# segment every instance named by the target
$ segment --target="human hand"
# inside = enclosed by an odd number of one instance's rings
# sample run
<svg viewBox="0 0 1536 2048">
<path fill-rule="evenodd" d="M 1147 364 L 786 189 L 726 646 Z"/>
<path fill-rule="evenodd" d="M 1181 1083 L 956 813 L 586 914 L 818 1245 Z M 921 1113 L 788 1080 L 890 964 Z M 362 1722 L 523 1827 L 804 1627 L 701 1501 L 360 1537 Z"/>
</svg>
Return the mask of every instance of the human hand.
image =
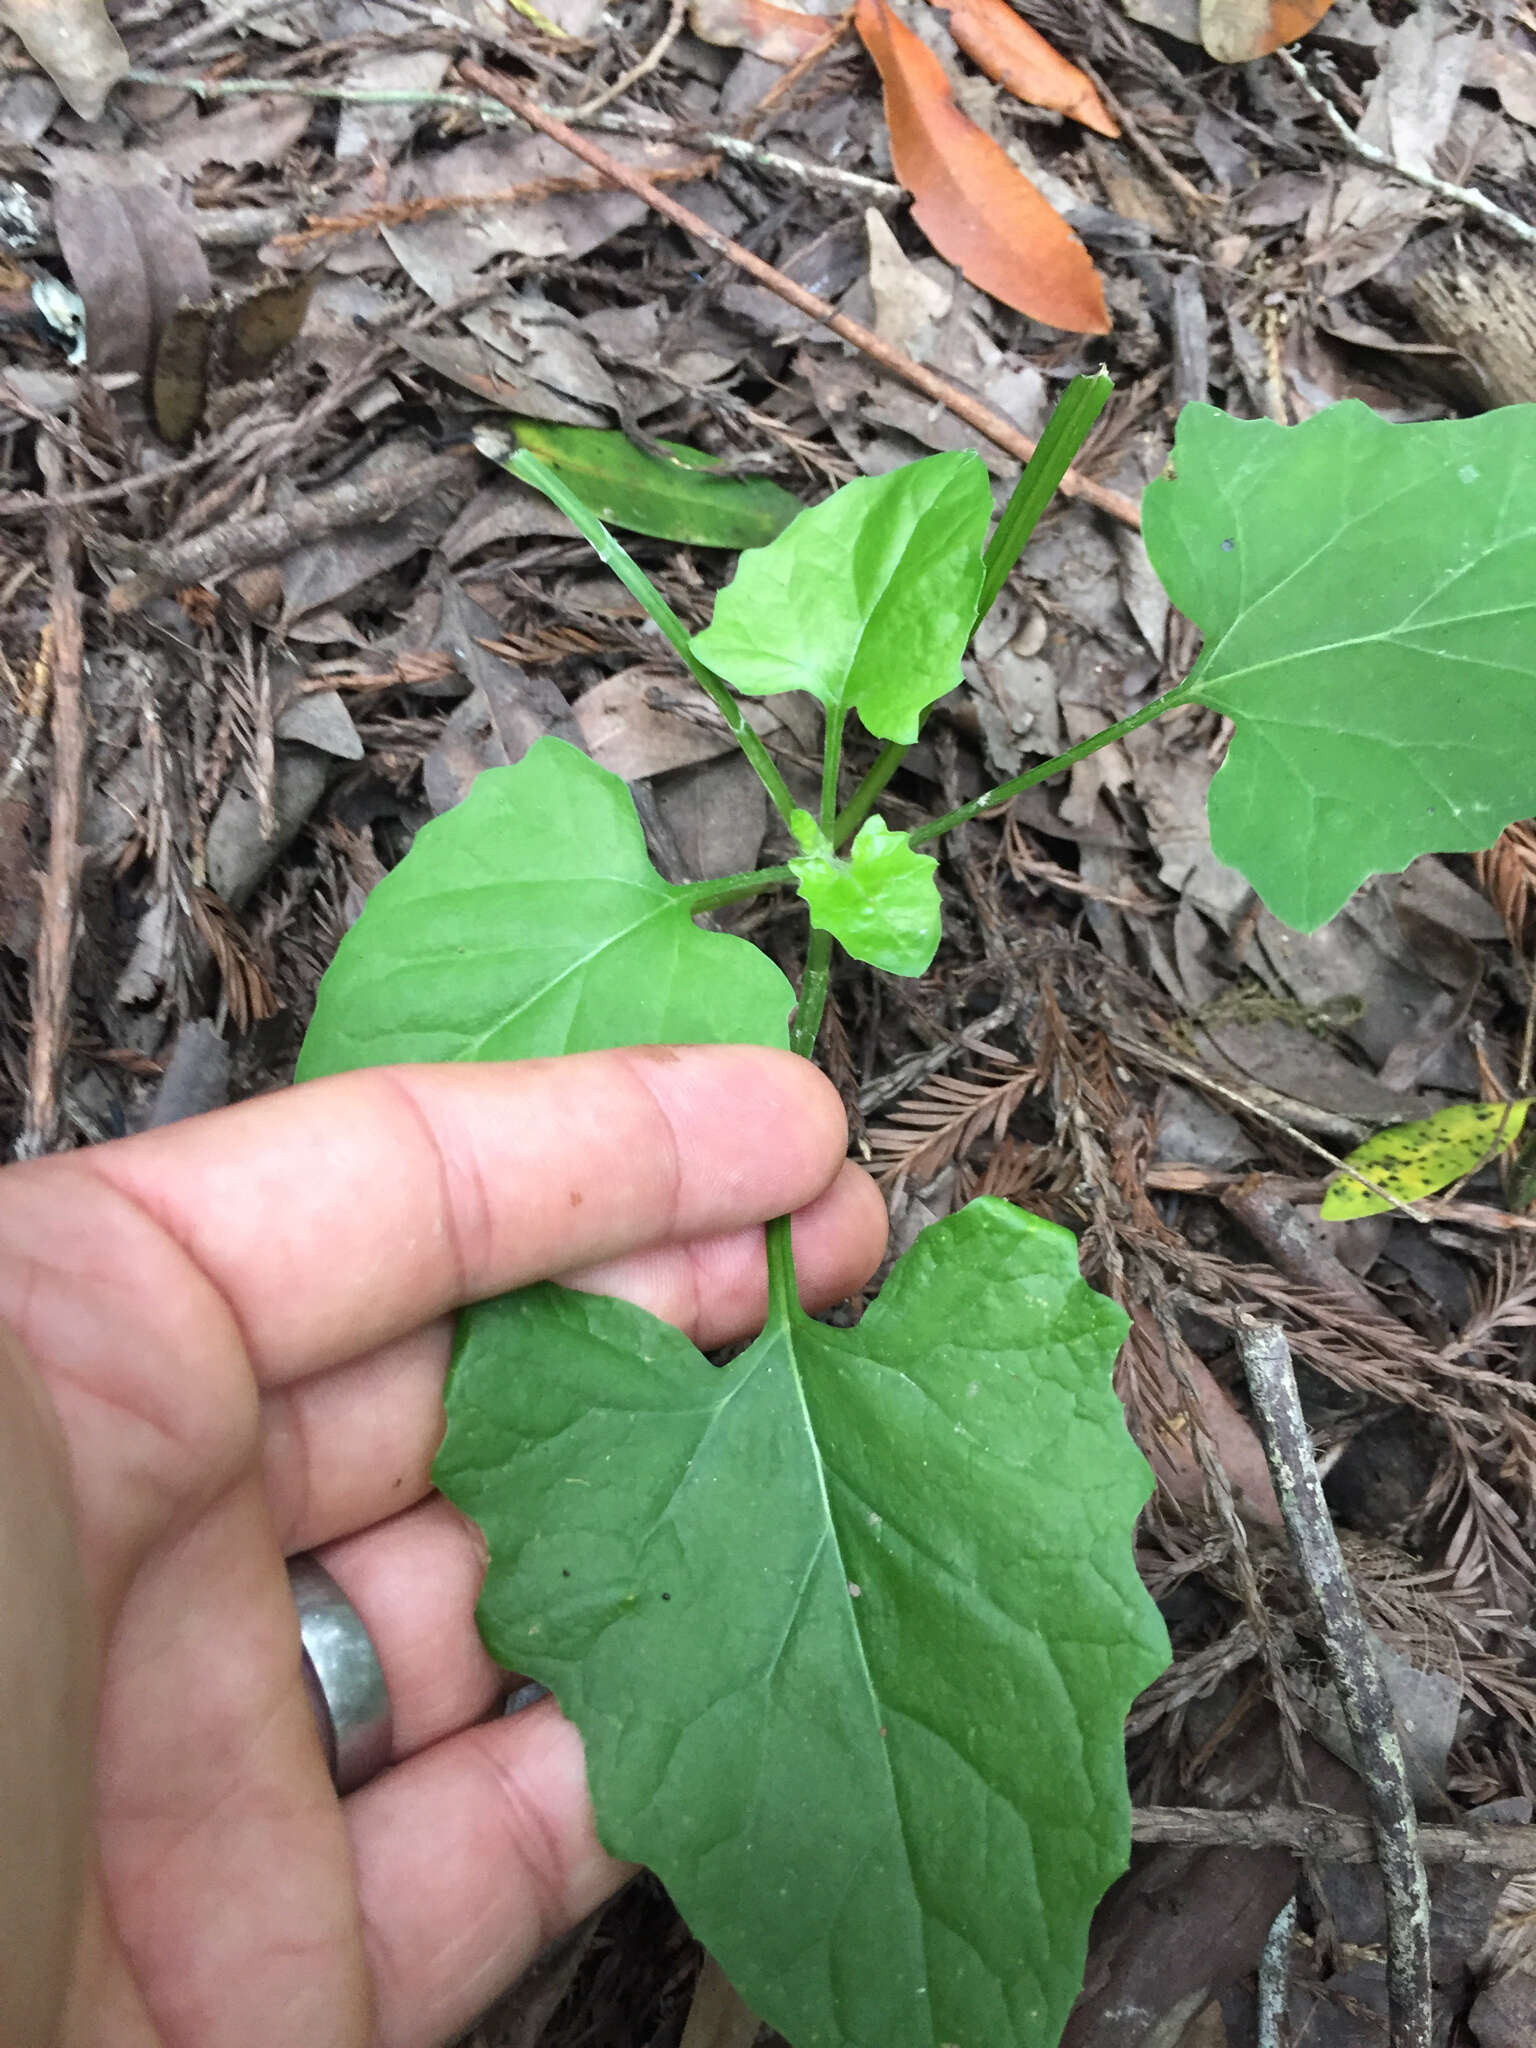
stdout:
<svg viewBox="0 0 1536 2048">
<path fill-rule="evenodd" d="M 380 1070 L 327 1080 L 117 1144 L 9 1169 L 0 1178 L 0 1319 L 15 1339 L 0 1355 L 0 1886 L 0 2043 L 30 2048 L 58 2039 L 68 2048 L 425 2048 L 464 2027 L 550 1938 L 588 1913 L 626 1875 L 596 1841 L 577 1736 L 552 1702 L 493 1719 L 504 1684 L 472 1627 L 483 1560 L 476 1532 L 429 1489 L 454 1307 L 549 1275 L 638 1302 L 712 1348 L 757 1328 L 767 1303 L 761 1222 L 792 1209 L 802 1293 L 811 1307 L 836 1301 L 868 1277 L 884 1244 L 884 1205 L 863 1172 L 845 1163 L 843 1111 L 828 1084 L 803 1060 L 746 1047 L 604 1053 L 517 1064 Z M 392 1765 L 344 1801 L 334 1795 L 304 1685 L 284 1555 L 315 1548 L 367 1626 L 393 1697 Z M 92 1680 L 99 1683 L 93 1778 L 85 1761 Z"/>
</svg>

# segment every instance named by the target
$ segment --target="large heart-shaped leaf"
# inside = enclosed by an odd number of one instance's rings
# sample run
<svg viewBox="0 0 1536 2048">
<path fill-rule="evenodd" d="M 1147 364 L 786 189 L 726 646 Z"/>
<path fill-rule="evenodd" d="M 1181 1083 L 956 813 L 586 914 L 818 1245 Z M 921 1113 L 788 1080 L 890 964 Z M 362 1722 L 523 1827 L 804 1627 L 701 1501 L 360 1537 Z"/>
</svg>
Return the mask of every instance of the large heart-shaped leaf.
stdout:
<svg viewBox="0 0 1536 2048">
<path fill-rule="evenodd" d="M 600 1829 L 611 1851 L 651 1864 L 753 2008 L 801 2048 L 1052 2048 L 1080 1985 L 1090 1911 L 1129 1853 L 1122 1722 L 1129 1702 L 1167 1661 L 1164 1629 L 1132 1566 L 1130 1531 L 1150 1484 L 1110 1385 L 1125 1316 L 1081 1282 L 1067 1232 L 991 1199 L 924 1231 L 855 1329 L 823 1327 L 796 1311 L 718 1371 L 675 1330 L 630 1305 L 542 1286 L 484 1306 L 462 1325 L 448 1390 L 449 1428 L 435 1480 L 486 1532 L 491 1560 L 478 1618 L 498 1661 L 548 1683 L 583 1734 Z"/>
<path fill-rule="evenodd" d="M 1243 871 L 1277 918 L 1306 931 L 1330 918 L 1370 873 L 1400 870 L 1421 852 L 1481 849 L 1536 806 L 1536 410 L 1524 405 L 1466 420 L 1391 425 L 1351 400 L 1294 427 L 1232 419 L 1203 405 L 1185 408 L 1178 426 L 1170 476 L 1150 484 L 1143 499 L 1147 551 L 1173 602 L 1206 633 L 1205 651 L 1181 693 L 1232 718 L 1234 738 L 1209 795 L 1212 844 L 1217 856 Z"/>
<path fill-rule="evenodd" d="M 521 1058 L 655 1042 L 747 1042 L 785 1046 L 792 990 L 778 968 L 747 941 L 700 929 L 693 921 L 694 890 L 666 882 L 651 866 L 630 793 L 621 780 L 569 745 L 546 737 L 515 766 L 481 773 L 464 802 L 419 832 L 407 859 L 378 883 L 323 979 L 297 1078 L 392 1062 Z"/>
<path fill-rule="evenodd" d="M 974 626 L 982 580 L 982 552 L 993 506 L 983 462 L 969 451 L 929 456 L 880 477 L 857 478 L 799 516 L 771 545 L 742 554 L 734 579 L 717 597 L 711 624 L 691 643 L 699 660 L 747 695 L 805 689 L 839 719 L 850 707 L 878 738 L 914 741 L 923 710 L 958 684 L 960 659 Z"/>
</svg>

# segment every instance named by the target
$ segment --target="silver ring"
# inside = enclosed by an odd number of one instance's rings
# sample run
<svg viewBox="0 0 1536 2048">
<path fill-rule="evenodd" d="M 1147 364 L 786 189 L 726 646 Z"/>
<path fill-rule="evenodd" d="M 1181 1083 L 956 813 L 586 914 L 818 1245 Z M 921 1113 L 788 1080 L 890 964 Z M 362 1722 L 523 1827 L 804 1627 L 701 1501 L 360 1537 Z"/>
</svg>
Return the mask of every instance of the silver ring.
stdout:
<svg viewBox="0 0 1536 2048">
<path fill-rule="evenodd" d="M 381 1664 L 361 1619 L 331 1575 L 308 1553 L 287 1559 L 289 1583 L 298 1616 L 305 1683 L 336 1791 L 345 1795 L 378 1774 L 389 1761 L 392 1745 L 392 1710 Z"/>
</svg>

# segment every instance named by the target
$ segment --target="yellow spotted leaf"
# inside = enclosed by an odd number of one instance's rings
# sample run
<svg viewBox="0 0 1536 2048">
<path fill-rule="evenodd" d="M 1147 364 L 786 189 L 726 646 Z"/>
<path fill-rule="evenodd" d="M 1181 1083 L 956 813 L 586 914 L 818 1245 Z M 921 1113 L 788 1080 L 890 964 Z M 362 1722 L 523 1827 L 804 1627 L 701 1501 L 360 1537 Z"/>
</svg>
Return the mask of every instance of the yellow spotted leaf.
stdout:
<svg viewBox="0 0 1536 2048">
<path fill-rule="evenodd" d="M 1510 1146 L 1521 1133 L 1532 1097 L 1508 1103 L 1464 1103 L 1450 1105 L 1424 1120 L 1402 1124 L 1378 1133 L 1347 1155 L 1346 1162 L 1397 1199 L 1406 1203 L 1438 1192 Z M 1320 1210 L 1323 1221 L 1337 1221 L 1383 1213 L 1392 1205 L 1346 1172 L 1330 1182 Z"/>
</svg>

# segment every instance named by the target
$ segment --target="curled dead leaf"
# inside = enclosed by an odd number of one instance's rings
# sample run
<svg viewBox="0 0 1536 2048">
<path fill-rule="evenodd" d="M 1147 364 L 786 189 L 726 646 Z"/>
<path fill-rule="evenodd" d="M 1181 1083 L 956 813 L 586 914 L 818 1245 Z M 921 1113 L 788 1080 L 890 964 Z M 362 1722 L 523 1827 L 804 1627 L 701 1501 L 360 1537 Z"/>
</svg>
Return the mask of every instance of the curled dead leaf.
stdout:
<svg viewBox="0 0 1536 2048">
<path fill-rule="evenodd" d="M 857 0 L 856 27 L 880 73 L 895 173 L 913 197 L 913 218 L 941 256 L 958 267 L 968 280 L 1000 302 L 1044 323 L 1072 332 L 1106 333 L 1111 324 L 1097 272 L 1082 242 L 998 145 L 959 110 L 939 61 L 882 0 Z"/>
<path fill-rule="evenodd" d="M 0 0 L 0 24 L 15 32 L 34 61 L 47 73 L 73 111 L 84 120 L 92 123 L 101 117 L 110 89 L 129 67 L 129 56 L 105 9 L 104 0 Z"/>
<path fill-rule="evenodd" d="M 1200 0 L 1200 39 L 1207 53 L 1221 63 L 1251 62 L 1301 38 L 1316 26 L 1332 5 L 1334 0 Z"/>
<path fill-rule="evenodd" d="M 719 46 L 747 50 L 773 64 L 792 65 L 827 38 L 836 21 L 773 4 L 773 0 L 689 0 L 689 22 L 693 33 L 703 41 Z"/>
<path fill-rule="evenodd" d="M 1025 103 L 1062 113 L 1109 138 L 1118 137 L 1120 131 L 1089 78 L 1016 13 L 1006 0 L 931 0 L 934 6 L 949 13 L 949 29 L 957 44 L 985 74 Z"/>
</svg>

